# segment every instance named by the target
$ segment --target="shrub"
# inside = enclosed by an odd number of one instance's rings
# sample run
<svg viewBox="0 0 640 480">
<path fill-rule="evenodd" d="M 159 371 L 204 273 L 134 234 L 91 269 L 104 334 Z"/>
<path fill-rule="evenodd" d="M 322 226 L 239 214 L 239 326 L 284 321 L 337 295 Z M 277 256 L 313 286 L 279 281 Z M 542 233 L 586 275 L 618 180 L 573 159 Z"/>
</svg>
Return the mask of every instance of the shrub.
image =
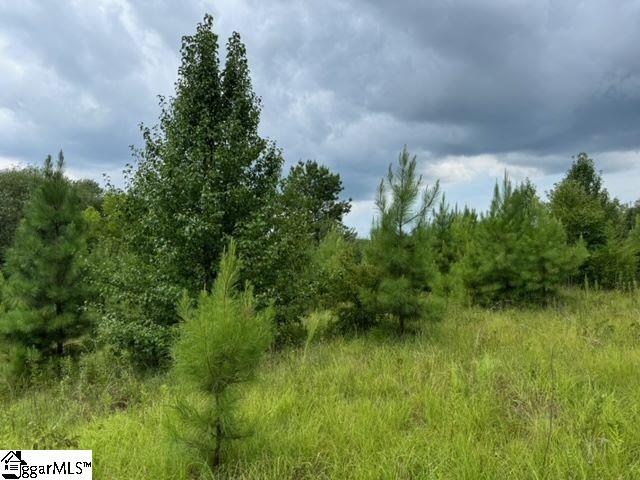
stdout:
<svg viewBox="0 0 640 480">
<path fill-rule="evenodd" d="M 362 304 L 359 294 L 359 286 L 361 279 L 361 271 L 362 253 L 356 241 L 344 232 L 333 228 L 322 240 L 312 257 L 310 272 L 313 289 L 313 307 L 318 310 L 331 310 L 335 315 L 343 331 L 368 327 L 370 319 Z"/>
</svg>

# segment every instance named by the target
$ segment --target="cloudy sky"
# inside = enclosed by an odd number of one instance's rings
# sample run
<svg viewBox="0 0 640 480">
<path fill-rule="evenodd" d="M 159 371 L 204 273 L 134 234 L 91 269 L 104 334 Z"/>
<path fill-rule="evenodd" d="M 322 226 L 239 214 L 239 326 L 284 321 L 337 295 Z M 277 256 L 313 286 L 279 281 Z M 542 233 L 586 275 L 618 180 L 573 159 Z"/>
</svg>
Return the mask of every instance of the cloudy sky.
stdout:
<svg viewBox="0 0 640 480">
<path fill-rule="evenodd" d="M 373 212 L 371 198 L 380 177 L 405 143 L 417 155 L 426 180 L 440 179 L 450 201 L 485 209 L 495 180 L 506 170 L 515 178 L 531 177 L 543 193 L 558 180 L 578 151 L 588 151 L 602 169 L 610 192 L 627 202 L 640 198 L 640 0 L 429 0 L 325 0 L 321 1 L 255 0 L 134 0 L 1 0 L 0 5 L 0 167 L 41 162 L 47 153 L 65 149 L 70 175 L 101 179 L 103 172 L 120 182 L 122 168 L 130 160 L 129 145 L 140 143 L 139 122 L 154 123 L 158 113 L 156 94 L 171 95 L 179 60 L 180 35 L 192 33 L 205 12 L 213 13 L 222 41 L 234 30 L 240 31 L 247 46 L 254 87 L 263 100 L 262 133 L 277 141 L 289 164 L 312 157 L 340 172 L 355 207 L 347 222 L 366 234 Z"/>
</svg>

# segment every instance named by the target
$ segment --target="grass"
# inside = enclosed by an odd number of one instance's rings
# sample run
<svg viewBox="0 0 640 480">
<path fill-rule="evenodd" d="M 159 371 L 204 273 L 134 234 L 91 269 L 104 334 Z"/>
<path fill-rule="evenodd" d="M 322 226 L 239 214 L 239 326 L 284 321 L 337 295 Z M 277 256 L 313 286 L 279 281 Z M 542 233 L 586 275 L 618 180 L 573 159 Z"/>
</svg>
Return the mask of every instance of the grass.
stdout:
<svg viewBox="0 0 640 480">
<path fill-rule="evenodd" d="M 262 367 L 258 380 L 244 389 L 241 412 L 253 434 L 232 443 L 224 453 L 225 464 L 216 474 L 218 478 L 455 479 L 631 479 L 640 478 L 640 298 L 635 294 L 573 292 L 564 306 L 539 310 L 510 310 L 452 309 L 441 323 L 425 325 L 419 334 L 397 338 L 374 331 L 353 340 L 341 338 L 311 345 L 302 363 L 303 348 L 274 353 Z M 0 416 L 0 444 L 7 448 L 92 448 L 97 479 L 193 478 L 202 468 L 193 457 L 168 439 L 164 423 L 177 387 L 163 376 L 138 381 L 124 375 L 118 379 L 98 382 L 104 390 L 89 395 L 73 382 L 5 399 Z"/>
</svg>

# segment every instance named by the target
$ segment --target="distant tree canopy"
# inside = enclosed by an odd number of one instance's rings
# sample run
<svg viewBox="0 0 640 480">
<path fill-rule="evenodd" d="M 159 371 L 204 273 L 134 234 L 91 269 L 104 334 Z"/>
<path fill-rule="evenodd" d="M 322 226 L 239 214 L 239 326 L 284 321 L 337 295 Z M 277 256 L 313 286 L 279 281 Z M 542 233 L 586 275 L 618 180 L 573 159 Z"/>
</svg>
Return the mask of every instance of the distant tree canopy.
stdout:
<svg viewBox="0 0 640 480">
<path fill-rule="evenodd" d="M 331 172 L 327 167 L 320 165 L 314 161 L 299 162 L 291 168 L 288 176 L 282 180 L 282 194 L 283 200 L 288 210 L 298 210 L 307 212 L 314 236 L 318 242 L 336 223 L 341 223 L 343 218 L 350 210 L 350 200 L 341 201 L 340 196 L 343 186 L 339 175 Z"/>
<path fill-rule="evenodd" d="M 581 274 L 587 281 L 596 282 L 608 288 L 624 283 L 629 283 L 634 280 L 638 255 L 631 243 L 626 240 L 635 223 L 632 208 L 627 211 L 616 199 L 612 200 L 603 185 L 602 175 L 596 170 L 594 161 L 585 153 L 579 153 L 563 180 L 554 186 L 549 195 L 551 213 L 563 223 L 569 243 L 574 244 L 583 239 L 589 251 L 589 257 L 580 270 Z"/>
<path fill-rule="evenodd" d="M 39 168 L 31 166 L 29 167 L 0 170 L 0 269 L 4 264 L 7 250 L 13 242 L 16 230 L 23 215 L 25 206 L 32 194 L 43 179 L 43 171 Z M 69 180 L 76 190 L 83 208 L 91 206 L 97 209 L 101 208 L 103 191 L 95 181 L 86 179 L 76 181 Z"/>
</svg>

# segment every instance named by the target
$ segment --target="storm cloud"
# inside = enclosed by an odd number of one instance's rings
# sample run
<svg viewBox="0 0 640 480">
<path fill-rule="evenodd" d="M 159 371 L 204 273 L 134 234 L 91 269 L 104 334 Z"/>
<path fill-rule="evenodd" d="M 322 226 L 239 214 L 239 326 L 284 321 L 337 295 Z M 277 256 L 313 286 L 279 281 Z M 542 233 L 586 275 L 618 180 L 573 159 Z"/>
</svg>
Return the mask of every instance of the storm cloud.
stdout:
<svg viewBox="0 0 640 480">
<path fill-rule="evenodd" d="M 418 156 L 427 179 L 441 178 L 455 201 L 483 207 L 493 179 L 506 169 L 516 177 L 530 176 L 548 188 L 579 151 L 588 151 L 603 169 L 611 191 L 626 201 L 633 200 L 640 174 L 640 62 L 640 0 L 605 1 L 444 0 L 364 1 L 182 1 L 104 0 L 92 2 L 9 1 L 0 3 L 0 165 L 38 162 L 48 153 L 64 148 L 72 174 L 98 178 L 104 172 L 118 179 L 123 166 L 130 160 L 129 145 L 140 143 L 139 122 L 154 123 L 158 113 L 156 94 L 171 95 L 178 65 L 181 35 L 192 33 L 206 11 L 214 15 L 222 43 L 234 29 L 240 32 L 247 46 L 255 91 L 263 98 L 262 132 L 282 146 L 288 164 L 311 157 L 327 164 L 342 174 L 347 193 L 355 202 L 350 222 L 364 232 L 371 216 L 371 198 L 377 181 L 405 143 Z"/>
</svg>

